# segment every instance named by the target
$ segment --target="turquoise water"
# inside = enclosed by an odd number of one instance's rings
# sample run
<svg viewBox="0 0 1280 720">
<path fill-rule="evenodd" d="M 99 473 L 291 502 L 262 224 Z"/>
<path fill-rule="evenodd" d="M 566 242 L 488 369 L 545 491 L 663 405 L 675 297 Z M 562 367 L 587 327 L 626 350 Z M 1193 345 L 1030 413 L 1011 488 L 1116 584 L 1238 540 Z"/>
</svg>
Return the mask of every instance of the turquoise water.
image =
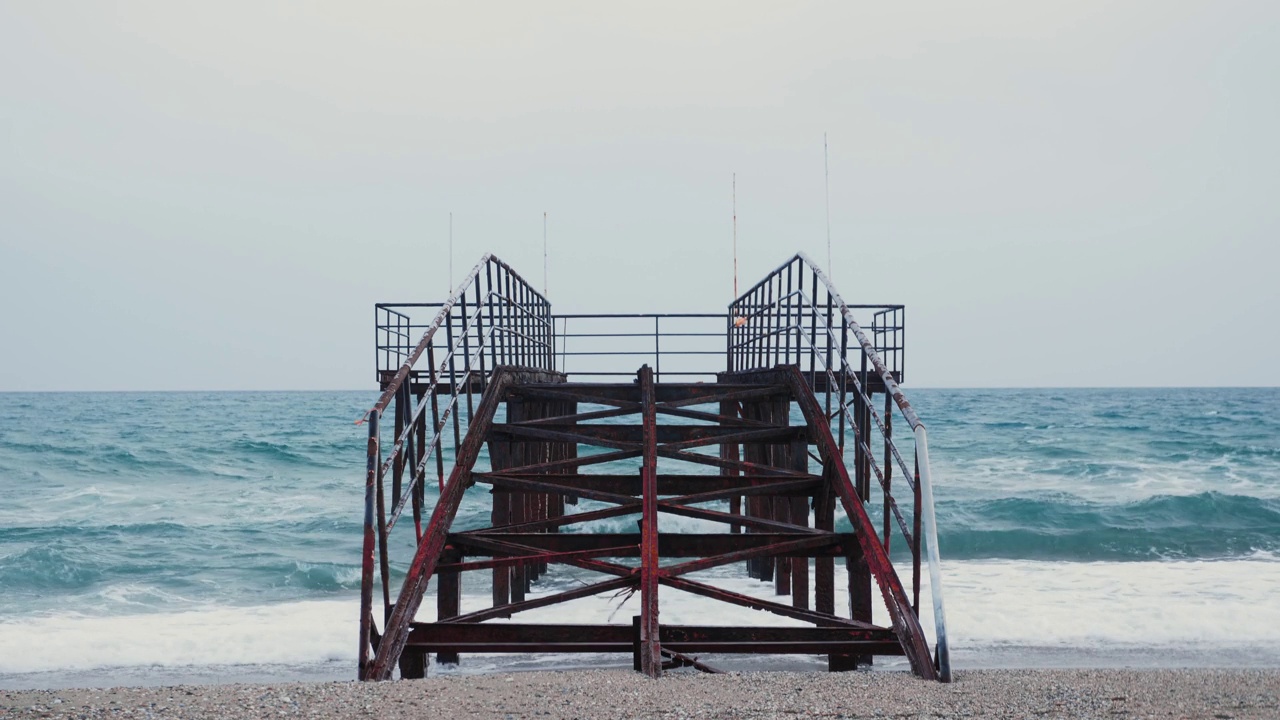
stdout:
<svg viewBox="0 0 1280 720">
<path fill-rule="evenodd" d="M 349 675 L 354 664 L 365 437 L 354 421 L 374 399 L 369 392 L 0 394 L 0 684 L 42 684 L 40 673 L 81 678 L 232 676 L 255 666 Z M 1271 598 L 1280 588 L 1280 389 L 1137 389 L 1133 390 L 911 390 L 909 395 L 930 428 L 950 624 L 958 658 L 972 664 L 999 663 L 1001 649 L 1052 650 L 1058 664 L 1080 663 L 1110 651 L 1185 659 L 1257 657 L 1255 645 L 1280 647 L 1280 612 Z M 463 507 L 461 523 L 479 523 L 487 513 L 487 494 L 479 493 Z"/>
</svg>

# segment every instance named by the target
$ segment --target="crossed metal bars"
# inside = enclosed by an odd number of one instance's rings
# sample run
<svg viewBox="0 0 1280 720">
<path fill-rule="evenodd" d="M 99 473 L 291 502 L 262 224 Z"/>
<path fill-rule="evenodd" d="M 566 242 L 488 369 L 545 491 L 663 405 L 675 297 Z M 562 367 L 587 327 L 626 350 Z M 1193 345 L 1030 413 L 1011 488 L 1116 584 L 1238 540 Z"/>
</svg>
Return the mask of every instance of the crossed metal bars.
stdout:
<svg viewBox="0 0 1280 720">
<path fill-rule="evenodd" d="M 426 529 L 373 658 L 362 667 L 363 679 L 387 679 L 395 666 L 423 669 L 422 661 L 403 663 L 406 648 L 419 658 L 433 650 L 454 658 L 459 651 L 633 651 L 638 669 L 653 677 L 678 664 L 713 669 L 686 654 L 696 652 L 808 652 L 905 654 L 918 675 L 937 677 L 918 621 L 837 455 L 837 446 L 799 369 L 779 369 L 769 384 L 656 386 L 646 365 L 633 386 L 546 383 L 549 374 L 500 368 L 494 373 L 451 476 Z M 864 558 L 880 587 L 894 627 L 886 628 L 808 608 L 808 588 L 791 585 L 792 606 L 742 595 L 685 577 L 690 573 L 743 560 L 839 554 Z M 541 598 L 522 599 L 463 615 L 458 612 L 458 573 L 481 569 L 505 574 L 509 568 L 566 564 L 605 574 L 610 579 Z M 664 626 L 659 622 L 658 586 L 662 585 L 813 623 L 815 628 L 727 628 Z M 641 603 L 633 632 L 624 626 L 478 626 L 485 620 L 609 591 L 639 589 Z M 858 531 L 850 535 L 808 526 L 808 518 L 768 518 L 697 507 L 701 503 L 737 497 L 823 497 L 836 496 Z M 448 532 L 466 488 L 474 483 L 491 485 L 496 491 L 541 498 L 531 516 L 480 530 Z M 695 452 L 705 446 L 799 444 L 807 450 L 811 433 L 824 465 L 824 474 Z M 692 409 L 692 405 L 748 401 L 771 396 L 797 397 L 808 422 L 805 426 L 776 425 Z M 499 401 L 574 402 L 602 404 L 608 409 L 564 414 L 543 411 L 513 422 L 493 423 Z M 749 531 L 717 535 L 659 534 L 658 512 L 710 520 Z M 640 533 L 622 535 L 552 532 L 583 521 L 640 513 Z M 612 508 L 567 515 L 546 497 L 569 495 L 614 504 Z M 658 457 L 719 468 L 725 475 L 675 475 L 658 473 Z M 428 580 L 439 573 L 437 623 L 414 623 Z M 581 474 L 582 467 L 641 458 L 641 475 Z M 596 455 L 549 458 L 554 442 L 602 448 Z M 512 449 L 494 450 L 501 443 L 532 445 L 540 461 L 508 463 Z M 487 473 L 472 470 L 482 441 L 489 442 L 495 468 Z M 658 425 L 658 415 L 717 422 L 713 425 Z M 640 425 L 590 424 L 631 414 L 641 416 Z M 606 560 L 618 557 L 639 557 L 638 567 Z M 489 555 L 491 560 L 464 562 L 464 555 Z M 663 565 L 662 558 L 695 558 Z M 681 395 L 659 401 L 659 391 Z"/>
<path fill-rule="evenodd" d="M 725 321 L 726 372 L 719 380 L 775 378 L 804 410 L 809 436 L 824 460 L 821 476 L 788 478 L 777 466 L 748 475 L 725 448 L 761 448 L 770 437 L 762 422 L 732 408 L 748 406 L 760 387 L 732 391 L 746 394 L 722 399 L 719 414 L 693 409 L 695 402 L 613 398 L 607 409 L 583 413 L 550 413 L 507 424 L 504 432 L 528 446 L 545 446 L 545 463 L 485 476 L 460 467 L 483 448 L 497 404 L 512 385 L 528 390 L 542 384 L 547 404 L 597 403 L 610 386 L 572 390 L 554 370 L 558 337 L 549 303 L 500 260 L 487 254 L 444 304 L 416 347 L 407 344 L 418 327 L 388 304 L 377 306 L 382 397 L 370 412 L 361 615 L 360 677 L 388 676 L 390 649 L 438 647 L 412 619 L 431 573 L 418 558 L 435 552 L 443 596 L 457 604 L 457 578 L 467 570 L 495 571 L 495 608 L 441 618 L 440 625 L 463 625 L 569 599 L 523 598 L 529 583 L 554 562 L 605 572 L 612 578 L 593 584 L 595 592 L 640 589 L 643 607 L 632 638 L 638 670 L 700 664 L 682 653 L 694 643 L 735 642 L 697 629 L 675 630 L 656 622 L 656 587 L 664 585 L 832 627 L 841 626 L 824 601 L 832 560 L 857 545 L 859 568 L 874 566 L 899 648 L 921 675 L 932 675 L 917 617 L 923 538 L 933 581 L 938 676 L 950 679 L 939 578 L 926 431 L 900 389 L 904 331 L 902 306 L 849 306 L 803 254 L 791 259 L 730 305 Z M 671 567 L 710 568 L 725 556 L 747 561 L 752 575 L 767 579 L 770 552 L 807 554 L 815 559 L 815 611 L 802 606 L 797 594 L 791 606 L 741 596 L 685 578 Z M 830 513 L 842 471 L 854 494 L 837 500 L 861 529 L 856 540 L 824 546 L 810 538 L 790 538 L 787 506 L 808 492 L 820 517 Z M 432 534 L 438 516 L 455 512 L 466 484 L 492 484 L 497 498 L 523 498 L 504 508 L 506 531 Z M 580 468 L 613 460 L 640 459 L 643 471 L 661 457 L 713 466 L 739 484 L 708 485 L 704 475 L 583 475 Z M 711 539 L 674 538 L 656 532 L 658 511 L 724 522 L 750 547 L 726 548 Z M 576 523 L 639 512 L 643 532 L 614 546 L 578 547 L 579 536 L 558 531 Z M 409 504 L 413 509 L 416 555 L 395 604 L 391 602 L 388 535 Z M 910 604 L 888 560 L 892 516 L 912 553 L 912 598 Z M 580 423 L 652 411 L 654 435 L 625 438 Z M 659 415 L 716 422 L 722 427 L 680 440 L 655 421 Z M 915 433 L 915 464 L 910 467 L 892 437 L 894 407 Z M 873 476 L 883 492 L 885 526 L 879 537 L 864 513 Z M 892 494 L 892 466 L 897 465 L 913 495 L 909 523 Z M 425 476 L 433 458 L 441 495 L 424 530 Z M 372 611 L 375 565 L 380 570 L 386 635 L 378 635 Z M 394 404 L 395 438 L 384 461 L 378 429 L 379 419 Z M 696 548 L 691 560 L 674 566 L 653 565 L 639 550 L 657 547 L 659 559 Z M 613 503 L 612 507 L 565 515 L 565 506 L 580 497 Z M 661 395 L 665 386 L 643 368 L 634 389 Z M 654 322 L 654 356 L 683 352 L 660 340 L 658 315 L 643 315 Z M 870 338 L 854 320 L 851 308 L 874 308 Z M 455 464 L 446 484 L 444 450 L 450 421 Z M 778 562 L 777 584 L 806 582 L 798 563 L 795 578 L 784 577 L 785 563 Z M 730 513 L 693 506 L 727 497 Z M 609 557 L 640 557 L 638 569 L 601 560 Z M 720 458 L 689 452 L 695 447 L 719 444 Z M 604 448 L 604 453 L 578 458 L 578 443 Z M 884 442 L 883 462 L 873 453 L 873 428 Z M 471 650 L 480 634 L 449 641 Z M 845 443 L 852 436 L 852 476 L 846 468 Z M 392 480 L 390 513 L 382 487 L 388 474 Z M 494 556 L 489 560 L 463 562 L 459 553 Z M 886 394 L 883 414 L 871 401 L 876 391 Z M 518 376 L 499 385 L 499 367 L 515 363 L 503 372 Z M 382 370 L 393 358 L 404 360 L 397 371 Z M 590 631 L 608 634 L 616 647 L 618 629 Z M 502 631 L 464 629 L 450 632 L 490 634 Z M 770 368 L 787 365 L 785 382 Z M 592 594 L 581 588 L 570 591 L 574 598 Z M 769 491 L 794 498 L 768 500 Z M 881 637 L 875 651 L 890 651 Z M 833 499 L 823 508 L 823 491 Z"/>
</svg>

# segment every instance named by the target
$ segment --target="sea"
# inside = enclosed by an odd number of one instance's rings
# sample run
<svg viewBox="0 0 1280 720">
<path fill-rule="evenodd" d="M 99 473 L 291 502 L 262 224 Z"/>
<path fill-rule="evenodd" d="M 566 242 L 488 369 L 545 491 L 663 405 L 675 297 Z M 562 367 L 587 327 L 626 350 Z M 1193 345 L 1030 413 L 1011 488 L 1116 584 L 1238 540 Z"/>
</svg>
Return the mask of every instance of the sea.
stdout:
<svg viewBox="0 0 1280 720">
<path fill-rule="evenodd" d="M 366 430 L 355 422 L 374 400 L 374 392 L 176 392 L 168 393 L 0 393 L 0 688 L 345 679 L 355 678 Z M 947 628 L 954 668 L 1280 666 L 1280 389 L 907 389 L 930 431 Z M 432 666 L 433 673 L 500 672 L 553 667 L 630 667 L 630 657 L 464 657 L 459 665 Z M 663 622 L 768 624 L 782 619 L 764 613 L 721 606 L 663 588 Z M 630 622 L 639 598 L 612 595 L 536 611 L 528 622 Z M 737 565 L 710 571 L 716 581 L 741 592 L 772 598 L 772 585 L 749 579 Z M 744 669 L 823 669 L 822 658 L 727 658 Z M 487 573 L 471 573 L 464 585 L 464 611 L 488 601 Z M 477 488 L 465 499 L 459 522 L 476 523 L 487 514 L 488 494 Z M 582 578 L 550 573 L 534 592 L 555 592 Z M 927 585 L 921 602 L 926 632 L 935 635 Z M 663 530 L 699 529 L 698 520 L 675 519 Z M 901 659 L 877 659 L 877 670 L 902 670 Z M 900 573 L 909 578 L 908 558 L 894 550 Z"/>
</svg>

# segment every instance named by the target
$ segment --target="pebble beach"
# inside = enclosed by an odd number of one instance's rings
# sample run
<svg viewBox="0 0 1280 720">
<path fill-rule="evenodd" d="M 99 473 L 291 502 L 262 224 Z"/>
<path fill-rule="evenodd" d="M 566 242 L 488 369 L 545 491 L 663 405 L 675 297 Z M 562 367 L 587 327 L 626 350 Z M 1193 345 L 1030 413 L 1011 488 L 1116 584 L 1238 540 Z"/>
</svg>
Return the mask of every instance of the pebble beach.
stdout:
<svg viewBox="0 0 1280 720">
<path fill-rule="evenodd" d="M 935 684 L 898 672 L 818 673 L 757 672 L 710 675 L 680 671 L 655 681 L 630 671 L 540 672 L 445 677 L 382 683 L 348 682 L 0 691 L 0 718 L 318 718 L 523 718 L 952 718 L 1280 718 L 1280 669 L 1049 670 L 979 670 L 958 672 L 952 685 Z"/>
</svg>

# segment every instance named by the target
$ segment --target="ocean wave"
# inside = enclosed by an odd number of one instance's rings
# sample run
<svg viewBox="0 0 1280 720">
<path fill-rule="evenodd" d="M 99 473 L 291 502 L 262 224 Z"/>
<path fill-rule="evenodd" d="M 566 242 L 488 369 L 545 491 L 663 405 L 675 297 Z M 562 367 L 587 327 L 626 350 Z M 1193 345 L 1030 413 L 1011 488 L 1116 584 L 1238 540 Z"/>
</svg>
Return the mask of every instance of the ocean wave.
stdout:
<svg viewBox="0 0 1280 720">
<path fill-rule="evenodd" d="M 1270 552 L 1280 550 L 1280 501 L 1214 492 L 1204 492 L 1192 495 L 1163 495 L 1128 503 L 1108 504 L 1089 502 L 1076 496 L 1062 495 L 996 499 L 971 503 L 945 502 L 939 504 L 940 543 L 946 556 L 962 559 L 991 558 L 1057 559 L 1074 560 L 1242 557 L 1258 551 Z"/>
<path fill-rule="evenodd" d="M 27 441 L 0 436 L 0 450 L 28 454 L 44 456 L 52 455 L 56 456 L 61 454 L 70 452 L 70 448 L 55 445 L 43 440 L 37 440 Z"/>
<path fill-rule="evenodd" d="M 1280 644 L 1280 606 L 1270 600 L 1280 577 L 1280 562 L 1258 560 L 1071 563 L 1017 560 L 945 561 L 944 565 L 949 639 L 955 651 L 1008 646 L 1074 649 L 1084 654 L 1100 649 L 1139 648 L 1149 652 L 1245 648 Z M 171 609 L 92 616 L 79 612 L 48 613 L 0 619 L 0 673 L 29 673 L 115 667 L 171 667 L 278 664 L 297 666 L 323 662 L 356 663 L 352 640 L 360 601 L 352 594 L 339 598 L 250 605 L 208 605 L 175 612 Z M 723 603 L 671 589 L 663 589 L 663 621 L 673 624 L 802 625 L 800 621 Z M 604 594 L 523 612 L 516 621 L 538 623 L 623 623 L 638 611 L 639 595 Z M 774 584 L 741 577 L 713 577 L 704 572 L 695 578 L 738 593 L 774 601 Z M 476 587 L 463 594 L 463 613 L 489 606 L 491 595 Z M 432 622 L 436 604 L 429 592 L 415 619 Z M 836 614 L 848 616 L 848 594 L 836 593 Z M 933 614 L 925 611 L 920 619 L 927 635 L 934 638 Z M 555 592 L 559 587 L 538 583 L 529 597 Z M 885 611 L 876 603 L 872 621 L 888 625 Z M 488 667 L 494 661 L 464 656 L 463 663 Z M 846 583 L 844 564 L 836 564 L 836 587 Z M 931 591 L 925 577 L 920 596 L 927 607 Z M 909 568 L 899 565 L 899 576 L 909 578 Z"/>
<path fill-rule="evenodd" d="M 13 550 L 0 558 L 0 587 L 4 587 L 8 593 L 24 593 L 80 589 L 101 581 L 109 570 L 93 560 L 92 554 L 87 549 L 75 546 L 62 546 L 32 545 Z"/>
<path fill-rule="evenodd" d="M 287 599 L 329 594 L 355 589 L 359 584 L 358 543 L 361 527 L 358 521 L 307 519 L 300 522 L 255 528 L 196 527 L 170 522 L 78 528 L 72 526 L 0 528 L 0 604 L 0 615 L 34 603 L 43 608 L 137 604 L 188 605 L 175 598 L 224 600 L 236 598 Z M 412 532 L 396 538 L 398 556 L 412 553 Z M 392 569 L 396 578 L 402 577 L 402 567 Z"/>
<path fill-rule="evenodd" d="M 235 440 L 230 444 L 231 455 L 239 457 L 252 457 L 288 465 L 333 468 L 351 465 L 350 458 L 342 457 L 341 453 L 350 449 L 345 444 L 302 447 L 289 443 L 243 437 Z"/>
<path fill-rule="evenodd" d="M 293 561 L 291 570 L 283 574 L 282 585 L 295 586 L 308 591 L 329 592 L 358 589 L 361 582 L 361 568 L 354 564 L 312 563 Z"/>
</svg>

